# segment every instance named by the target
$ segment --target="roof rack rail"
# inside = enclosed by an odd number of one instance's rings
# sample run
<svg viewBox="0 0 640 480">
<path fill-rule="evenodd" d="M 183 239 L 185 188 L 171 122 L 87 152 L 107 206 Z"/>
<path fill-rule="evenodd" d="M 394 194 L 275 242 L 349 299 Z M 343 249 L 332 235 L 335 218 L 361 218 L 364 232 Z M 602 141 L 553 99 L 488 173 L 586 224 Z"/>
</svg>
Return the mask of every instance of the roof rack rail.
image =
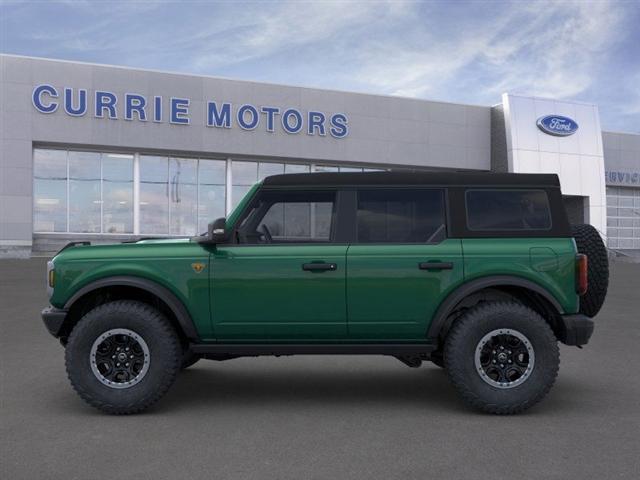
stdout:
<svg viewBox="0 0 640 480">
<path fill-rule="evenodd" d="M 56 253 L 58 254 L 67 249 L 73 247 L 80 245 L 91 245 L 91 242 L 87 241 L 75 241 L 67 243 L 62 249 L 61 249 Z"/>
</svg>

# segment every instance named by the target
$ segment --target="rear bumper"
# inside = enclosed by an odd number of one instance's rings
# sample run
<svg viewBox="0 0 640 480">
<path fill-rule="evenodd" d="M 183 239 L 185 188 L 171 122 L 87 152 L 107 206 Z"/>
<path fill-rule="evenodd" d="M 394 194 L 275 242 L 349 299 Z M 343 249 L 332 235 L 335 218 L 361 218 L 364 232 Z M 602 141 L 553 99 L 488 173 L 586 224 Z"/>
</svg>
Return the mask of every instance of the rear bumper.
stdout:
<svg viewBox="0 0 640 480">
<path fill-rule="evenodd" d="M 43 310 L 41 314 L 44 323 L 46 327 L 50 334 L 59 339 L 67 314 L 67 310 L 58 309 L 54 307 L 48 307 Z"/>
<path fill-rule="evenodd" d="M 562 329 L 559 340 L 566 345 L 575 346 L 579 346 L 587 344 L 594 330 L 594 323 L 592 319 L 582 314 L 577 314 L 575 315 L 566 315 L 562 316 Z"/>
</svg>

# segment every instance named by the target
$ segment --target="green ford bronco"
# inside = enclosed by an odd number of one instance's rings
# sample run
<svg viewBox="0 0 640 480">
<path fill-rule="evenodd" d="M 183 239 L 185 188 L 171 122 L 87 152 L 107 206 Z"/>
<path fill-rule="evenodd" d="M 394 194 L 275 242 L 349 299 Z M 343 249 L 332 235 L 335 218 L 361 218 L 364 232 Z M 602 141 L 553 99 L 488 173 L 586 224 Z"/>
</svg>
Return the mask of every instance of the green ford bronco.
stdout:
<svg viewBox="0 0 640 480">
<path fill-rule="evenodd" d="M 149 239 L 113 245 L 94 245 L 76 241 L 66 246 L 48 263 L 47 284 L 51 306 L 41 313 L 48 330 L 64 344 L 67 370 L 72 386 L 85 401 L 107 413 L 126 414 L 142 411 L 158 400 L 170 387 L 179 371 L 201 359 L 224 360 L 247 356 L 309 354 L 379 354 L 395 357 L 412 368 L 426 360 L 445 368 L 453 385 L 469 405 L 490 413 L 507 414 L 523 411 L 543 398 L 554 382 L 559 368 L 558 342 L 579 347 L 587 343 L 594 329 L 593 318 L 603 305 L 608 283 L 607 252 L 597 231 L 589 225 L 570 225 L 564 208 L 559 182 L 556 175 L 536 174 L 373 172 L 369 173 L 314 173 L 270 176 L 253 187 L 228 218 L 215 220 L 201 237 L 178 239 Z"/>
</svg>

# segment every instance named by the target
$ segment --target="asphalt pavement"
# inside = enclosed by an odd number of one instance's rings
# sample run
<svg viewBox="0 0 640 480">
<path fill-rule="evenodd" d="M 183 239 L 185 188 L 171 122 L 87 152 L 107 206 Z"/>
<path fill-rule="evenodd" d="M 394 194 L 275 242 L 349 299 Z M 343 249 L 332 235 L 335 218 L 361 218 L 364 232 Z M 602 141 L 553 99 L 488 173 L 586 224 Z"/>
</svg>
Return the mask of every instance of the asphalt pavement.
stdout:
<svg viewBox="0 0 640 480">
<path fill-rule="evenodd" d="M 593 339 L 583 350 L 562 346 L 560 374 L 553 389 L 543 402 L 522 415 L 506 417 L 481 414 L 467 408 L 450 385 L 443 371 L 429 363 L 412 370 L 393 358 L 366 356 L 251 358 L 222 362 L 202 361 L 181 374 L 169 393 L 153 408 L 144 414 L 123 417 L 107 416 L 84 404 L 71 388 L 65 374 L 63 348 L 46 331 L 38 313 L 48 303 L 44 289 L 45 259 L 0 260 L 0 473 L 2 479 L 216 479 L 434 479 L 640 479 L 640 264 L 613 264 L 609 297 L 597 320 Z"/>
</svg>

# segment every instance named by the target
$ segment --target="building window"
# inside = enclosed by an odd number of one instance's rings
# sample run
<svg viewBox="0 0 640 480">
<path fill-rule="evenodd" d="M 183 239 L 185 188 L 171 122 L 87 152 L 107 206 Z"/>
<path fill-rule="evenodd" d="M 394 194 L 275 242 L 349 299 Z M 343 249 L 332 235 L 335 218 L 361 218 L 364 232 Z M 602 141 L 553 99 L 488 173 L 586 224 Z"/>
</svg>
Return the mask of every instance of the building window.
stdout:
<svg viewBox="0 0 640 480">
<path fill-rule="evenodd" d="M 230 195 L 231 205 L 234 209 L 253 185 L 268 176 L 288 173 L 308 173 L 312 171 L 363 171 L 360 167 L 320 166 L 313 168 L 310 164 L 204 159 L 161 156 L 46 149 L 36 148 L 34 152 L 34 233 L 132 234 L 151 235 L 190 236 L 205 232 L 209 222 L 231 213 L 227 208 L 227 200 Z M 273 219 L 281 215 L 281 235 L 292 238 L 319 235 L 329 228 L 325 221 L 330 215 L 321 204 L 309 207 L 293 204 L 274 208 Z M 305 230 L 300 232 L 292 230 L 297 222 Z M 139 213 L 137 226 L 134 219 L 136 209 Z M 231 184 L 227 185 L 227 177 L 231 177 Z"/>
<path fill-rule="evenodd" d="M 119 234 L 133 233 L 134 229 L 133 222 L 133 155 L 113 154 L 102 154 L 102 233 Z"/>
<path fill-rule="evenodd" d="M 170 226 L 169 235 L 187 236 L 196 234 L 197 210 L 197 171 L 198 161 L 194 159 L 171 158 L 169 161 L 169 169 L 170 189 L 169 204 Z"/>
<path fill-rule="evenodd" d="M 60 150 L 34 150 L 34 231 L 43 232 L 67 232 L 67 152 Z"/>
<path fill-rule="evenodd" d="M 140 233 L 145 234 L 168 234 L 169 228 L 169 184 L 168 157 L 144 156 L 140 156 L 139 164 L 140 178 Z"/>
<path fill-rule="evenodd" d="M 198 232 L 206 232 L 208 223 L 218 218 L 225 216 L 226 200 L 226 161 L 214 160 L 199 160 L 198 179 L 199 183 L 198 194 Z"/>
<path fill-rule="evenodd" d="M 258 162 L 232 161 L 232 187 L 231 191 L 232 195 L 232 209 L 234 209 L 250 189 L 252 185 L 256 183 L 258 178 Z"/>
</svg>

